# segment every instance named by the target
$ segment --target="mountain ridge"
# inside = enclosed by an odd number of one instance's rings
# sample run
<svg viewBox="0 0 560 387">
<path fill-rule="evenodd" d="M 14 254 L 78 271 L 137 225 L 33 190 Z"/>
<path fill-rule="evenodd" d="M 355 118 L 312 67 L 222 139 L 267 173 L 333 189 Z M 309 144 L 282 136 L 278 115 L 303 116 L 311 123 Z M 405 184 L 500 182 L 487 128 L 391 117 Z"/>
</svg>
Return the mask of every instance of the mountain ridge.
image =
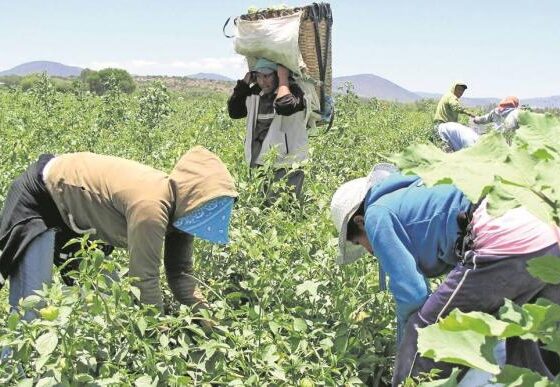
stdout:
<svg viewBox="0 0 560 387">
<path fill-rule="evenodd" d="M 7 70 L 1 71 L 0 76 L 16 75 L 23 76 L 35 73 L 41 73 L 45 72 L 50 76 L 66 77 L 73 76 L 79 76 L 83 69 L 76 66 L 69 66 L 58 62 L 46 61 L 33 61 L 24 63 Z"/>
<path fill-rule="evenodd" d="M 424 99 L 433 99 L 438 100 L 442 94 L 438 93 L 418 91 L 411 91 L 383 77 L 373 74 L 357 74 L 353 75 L 341 76 L 333 78 L 333 92 L 338 93 L 343 92 L 347 83 L 351 83 L 353 92 L 364 98 L 377 98 L 385 100 L 407 103 L 415 102 Z M 75 66 L 68 66 L 61 63 L 49 61 L 31 61 L 0 72 L 0 76 L 15 75 L 25 75 L 45 72 L 50 76 L 67 77 L 79 75 L 83 69 Z M 537 108 L 560 108 L 560 95 L 522 99 L 521 103 Z M 235 80 L 221 74 L 201 72 L 184 76 L 188 78 L 203 81 L 234 83 Z M 462 97 L 461 102 L 467 106 L 483 106 L 496 105 L 500 99 L 495 97 L 479 98 Z M 169 79 L 176 79 L 176 76 Z M 224 89 L 229 88 L 224 85 Z"/>
</svg>

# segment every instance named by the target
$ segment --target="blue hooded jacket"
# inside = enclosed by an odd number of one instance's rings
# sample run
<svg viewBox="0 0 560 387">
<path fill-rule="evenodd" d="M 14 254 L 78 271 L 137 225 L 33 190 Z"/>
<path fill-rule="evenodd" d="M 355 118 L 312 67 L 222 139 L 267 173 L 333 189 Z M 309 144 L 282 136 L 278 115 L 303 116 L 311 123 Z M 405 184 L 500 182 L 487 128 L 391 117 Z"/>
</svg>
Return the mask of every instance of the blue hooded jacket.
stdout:
<svg viewBox="0 0 560 387">
<path fill-rule="evenodd" d="M 426 277 L 434 277 L 443 274 L 457 263 L 454 247 L 459 233 L 457 218 L 459 213 L 468 210 L 470 202 L 454 185 L 441 185 L 429 188 L 424 186 L 422 180 L 417 176 L 404 176 L 396 173 L 370 189 L 365 199 L 365 225 L 367 237 L 384 272 L 388 274 L 390 280 L 389 288 L 395 299 L 398 325 L 398 341 L 410 315 L 420 309 L 430 293 Z"/>
</svg>

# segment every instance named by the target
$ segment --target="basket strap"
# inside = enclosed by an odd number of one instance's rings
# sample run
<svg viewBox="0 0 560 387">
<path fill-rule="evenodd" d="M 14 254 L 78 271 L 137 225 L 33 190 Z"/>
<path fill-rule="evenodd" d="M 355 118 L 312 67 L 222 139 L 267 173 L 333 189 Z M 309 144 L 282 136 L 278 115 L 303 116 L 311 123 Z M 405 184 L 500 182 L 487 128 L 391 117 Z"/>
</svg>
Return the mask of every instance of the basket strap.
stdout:
<svg viewBox="0 0 560 387">
<path fill-rule="evenodd" d="M 320 4 L 314 2 L 310 9 L 309 14 L 314 26 L 316 50 L 319 70 L 319 74 L 321 83 L 320 88 L 320 110 L 323 111 L 325 102 L 325 82 L 328 57 L 328 51 L 330 31 L 332 20 L 332 16 L 329 5 L 322 3 Z M 327 31 L 325 45 L 326 49 L 323 53 L 321 46 L 319 26 L 319 21 L 322 19 L 326 19 L 327 23 Z"/>
<path fill-rule="evenodd" d="M 317 60 L 319 71 L 319 77 L 321 82 L 320 87 L 320 110 L 323 111 L 324 107 L 325 100 L 324 79 L 323 64 L 323 60 L 320 39 L 318 21 L 318 3 L 313 3 L 309 11 L 309 15 L 313 23 L 315 35 L 315 41 Z"/>
<path fill-rule="evenodd" d="M 227 38 L 233 38 L 236 36 L 232 35 L 228 35 L 225 30 L 231 19 L 231 17 L 228 17 L 223 26 L 223 35 Z M 233 22 L 235 26 L 236 24 L 237 26 L 237 19 L 235 18 Z"/>
</svg>

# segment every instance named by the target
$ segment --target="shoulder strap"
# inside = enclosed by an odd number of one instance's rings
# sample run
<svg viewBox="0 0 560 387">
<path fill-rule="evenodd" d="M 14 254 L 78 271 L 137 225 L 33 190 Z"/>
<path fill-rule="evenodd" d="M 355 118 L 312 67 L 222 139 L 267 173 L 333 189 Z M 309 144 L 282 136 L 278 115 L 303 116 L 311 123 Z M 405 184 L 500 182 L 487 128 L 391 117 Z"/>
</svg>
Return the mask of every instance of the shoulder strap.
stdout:
<svg viewBox="0 0 560 387">
<path fill-rule="evenodd" d="M 223 35 L 227 38 L 233 38 L 236 36 L 232 35 L 228 35 L 225 30 L 231 19 L 231 17 L 228 17 L 223 26 Z M 235 18 L 233 22 L 235 26 L 236 24 L 237 26 L 237 18 Z"/>
</svg>

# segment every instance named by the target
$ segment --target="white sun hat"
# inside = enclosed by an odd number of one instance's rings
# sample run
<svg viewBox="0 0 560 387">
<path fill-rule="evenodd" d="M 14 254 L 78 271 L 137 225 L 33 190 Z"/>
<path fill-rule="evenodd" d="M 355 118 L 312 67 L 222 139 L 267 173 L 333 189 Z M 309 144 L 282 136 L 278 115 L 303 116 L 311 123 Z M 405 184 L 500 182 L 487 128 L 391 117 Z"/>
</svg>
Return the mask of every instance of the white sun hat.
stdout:
<svg viewBox="0 0 560 387">
<path fill-rule="evenodd" d="M 348 222 L 353 214 L 357 211 L 370 189 L 394 173 L 399 171 L 393 164 L 385 163 L 376 164 L 368 176 L 352 180 L 341 185 L 334 194 L 331 203 L 331 218 L 339 234 L 338 241 L 339 253 L 337 259 L 337 264 L 347 264 L 355 261 L 367 252 L 362 246 L 353 244 L 346 239 Z"/>
</svg>

